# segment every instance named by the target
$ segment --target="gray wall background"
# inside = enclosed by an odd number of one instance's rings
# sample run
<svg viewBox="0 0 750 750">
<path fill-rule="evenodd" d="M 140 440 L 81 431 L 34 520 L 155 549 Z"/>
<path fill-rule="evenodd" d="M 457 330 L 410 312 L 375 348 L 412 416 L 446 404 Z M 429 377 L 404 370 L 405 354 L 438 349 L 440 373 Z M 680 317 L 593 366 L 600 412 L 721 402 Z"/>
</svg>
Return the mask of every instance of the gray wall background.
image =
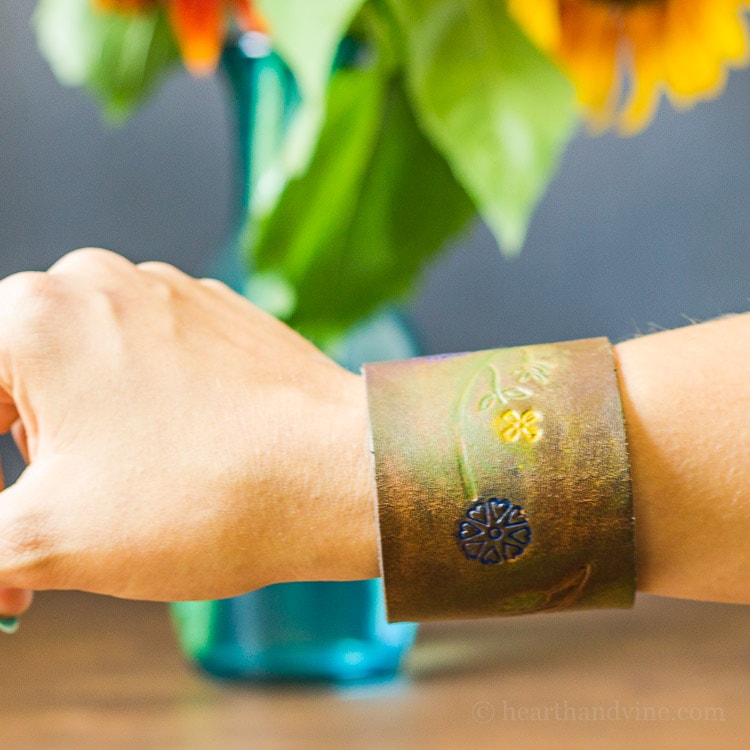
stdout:
<svg viewBox="0 0 750 750">
<path fill-rule="evenodd" d="M 579 136 L 568 150 L 559 173 L 535 217 L 525 249 L 516 260 L 501 259 L 486 230 L 478 224 L 468 237 L 453 246 L 429 272 L 410 308 L 427 352 L 451 351 L 603 335 L 619 340 L 638 333 L 747 309 L 750 292 L 750 217 L 747 210 L 750 168 L 750 74 L 737 71 L 722 98 L 679 116 L 664 106 L 652 128 L 634 139 Z M 189 273 L 203 274 L 208 257 L 226 238 L 230 201 L 231 130 L 223 91 L 217 80 L 197 81 L 178 74 L 127 125 L 114 131 L 102 125 L 95 107 L 81 91 L 60 88 L 37 51 L 29 25 L 34 0 L 0 1 L 0 277 L 22 269 L 44 269 L 65 252 L 81 245 L 101 245 L 120 252 L 133 260 L 160 259 L 174 263 Z"/>
</svg>

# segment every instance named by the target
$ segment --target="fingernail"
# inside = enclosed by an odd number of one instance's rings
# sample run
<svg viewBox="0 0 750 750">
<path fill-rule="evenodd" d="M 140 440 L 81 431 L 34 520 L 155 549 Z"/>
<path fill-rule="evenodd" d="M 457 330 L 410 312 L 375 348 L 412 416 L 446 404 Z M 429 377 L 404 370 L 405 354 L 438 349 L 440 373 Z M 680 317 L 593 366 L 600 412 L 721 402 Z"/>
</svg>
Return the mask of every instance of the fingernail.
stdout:
<svg viewBox="0 0 750 750">
<path fill-rule="evenodd" d="M 8 634 L 13 634 L 18 630 L 19 626 L 19 617 L 11 617 L 9 618 L 0 618 L 0 632 Z"/>
</svg>

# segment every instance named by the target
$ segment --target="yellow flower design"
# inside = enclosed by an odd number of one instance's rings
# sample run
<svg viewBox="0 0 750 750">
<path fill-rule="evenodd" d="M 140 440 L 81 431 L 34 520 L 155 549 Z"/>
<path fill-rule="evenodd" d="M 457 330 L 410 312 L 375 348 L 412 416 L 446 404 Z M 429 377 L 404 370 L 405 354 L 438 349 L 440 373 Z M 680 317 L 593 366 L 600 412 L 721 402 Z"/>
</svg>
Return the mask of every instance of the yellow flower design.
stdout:
<svg viewBox="0 0 750 750">
<path fill-rule="evenodd" d="M 574 82 L 581 102 L 589 111 L 596 126 L 607 127 L 617 120 L 623 133 L 634 133 L 646 126 L 653 116 L 663 90 L 675 106 L 685 107 L 697 100 L 716 96 L 724 86 L 728 66 L 746 65 L 748 49 L 743 0 L 508 0 L 509 12 L 534 42 L 560 64 Z M 627 100 L 623 102 L 624 81 L 629 80 Z"/>
<path fill-rule="evenodd" d="M 543 414 L 531 408 L 521 413 L 515 410 L 507 410 L 498 415 L 495 420 L 495 428 L 501 439 L 505 442 L 516 443 L 523 437 L 527 442 L 532 443 L 538 441 L 542 435 L 543 430 L 538 425 L 543 419 Z"/>
</svg>

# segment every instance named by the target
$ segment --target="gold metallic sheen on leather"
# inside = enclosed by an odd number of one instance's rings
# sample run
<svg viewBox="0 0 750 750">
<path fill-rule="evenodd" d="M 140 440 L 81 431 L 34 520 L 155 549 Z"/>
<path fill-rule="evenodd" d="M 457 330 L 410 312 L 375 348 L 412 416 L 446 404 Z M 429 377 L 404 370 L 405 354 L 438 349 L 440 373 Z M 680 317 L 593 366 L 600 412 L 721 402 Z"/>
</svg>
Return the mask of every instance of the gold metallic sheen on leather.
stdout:
<svg viewBox="0 0 750 750">
<path fill-rule="evenodd" d="M 381 562 L 389 621 L 484 617 L 563 609 L 632 607 L 635 590 L 634 527 L 626 437 L 611 346 L 604 338 L 365 365 L 376 482 Z"/>
</svg>

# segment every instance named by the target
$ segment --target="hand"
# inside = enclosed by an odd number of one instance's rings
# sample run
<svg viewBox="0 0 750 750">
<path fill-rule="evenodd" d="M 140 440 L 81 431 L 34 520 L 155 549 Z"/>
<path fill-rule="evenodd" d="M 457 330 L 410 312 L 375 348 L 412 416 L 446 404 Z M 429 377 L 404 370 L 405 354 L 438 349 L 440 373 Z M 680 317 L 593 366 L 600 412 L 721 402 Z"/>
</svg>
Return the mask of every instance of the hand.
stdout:
<svg viewBox="0 0 750 750">
<path fill-rule="evenodd" d="M 377 550 L 367 438 L 366 397 L 361 379 L 336 365 L 304 339 L 215 280 L 195 280 L 166 264 L 148 263 L 137 266 L 111 252 L 88 249 L 67 254 L 46 273 L 19 273 L 0 282 L 0 432 L 11 430 L 29 465 L 18 480 L 0 496 L 0 615 L 15 615 L 29 606 L 29 589 L 77 589 L 136 599 L 177 600 L 227 597 L 282 580 L 367 578 L 377 575 Z"/>
</svg>

